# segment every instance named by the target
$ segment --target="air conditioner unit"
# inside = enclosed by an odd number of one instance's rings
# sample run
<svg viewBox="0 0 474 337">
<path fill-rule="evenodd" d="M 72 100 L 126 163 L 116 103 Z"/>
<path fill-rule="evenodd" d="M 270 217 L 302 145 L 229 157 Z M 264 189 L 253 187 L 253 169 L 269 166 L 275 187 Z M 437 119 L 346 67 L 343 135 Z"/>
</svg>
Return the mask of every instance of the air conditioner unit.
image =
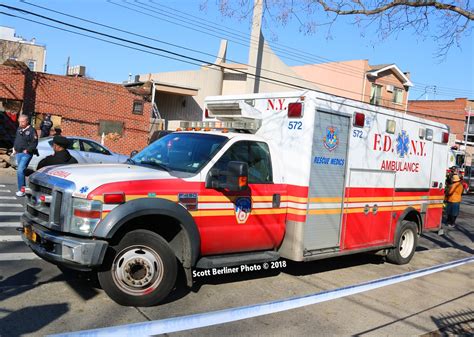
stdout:
<svg viewBox="0 0 474 337">
<path fill-rule="evenodd" d="M 85 70 L 86 70 L 85 66 L 81 66 L 77 65 L 78 66 L 70 66 L 67 70 L 68 77 L 69 76 L 77 76 L 81 77 L 85 76 Z"/>
<path fill-rule="evenodd" d="M 393 92 L 394 90 L 394 86 L 392 85 L 387 85 L 386 88 L 387 92 Z"/>
</svg>

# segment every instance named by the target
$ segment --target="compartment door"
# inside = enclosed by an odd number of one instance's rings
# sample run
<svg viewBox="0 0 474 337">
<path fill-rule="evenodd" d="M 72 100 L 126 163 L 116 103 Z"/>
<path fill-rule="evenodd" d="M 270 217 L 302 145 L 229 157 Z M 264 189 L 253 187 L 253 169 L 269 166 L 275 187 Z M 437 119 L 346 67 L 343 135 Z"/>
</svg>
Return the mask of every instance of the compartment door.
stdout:
<svg viewBox="0 0 474 337">
<path fill-rule="evenodd" d="M 318 111 L 315 120 L 315 126 L 313 138 L 312 161 L 310 174 L 308 215 L 304 230 L 304 249 L 309 250 L 339 248 L 343 206 L 348 140 L 349 142 L 350 121 L 349 117 L 331 113 Z"/>
</svg>

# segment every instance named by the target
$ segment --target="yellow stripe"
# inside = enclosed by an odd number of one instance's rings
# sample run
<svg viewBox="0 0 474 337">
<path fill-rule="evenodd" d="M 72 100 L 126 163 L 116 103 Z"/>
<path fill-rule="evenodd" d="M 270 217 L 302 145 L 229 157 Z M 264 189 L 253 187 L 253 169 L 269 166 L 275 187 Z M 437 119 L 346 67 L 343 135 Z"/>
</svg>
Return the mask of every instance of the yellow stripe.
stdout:
<svg viewBox="0 0 474 337">
<path fill-rule="evenodd" d="M 302 203 L 306 203 L 308 202 L 308 198 L 304 197 L 288 196 L 287 197 L 283 196 L 282 199 L 282 201 L 286 201 Z"/>
<path fill-rule="evenodd" d="M 190 211 L 190 213 L 194 216 L 204 217 L 213 216 L 234 216 L 236 211 L 232 210 L 199 210 L 197 211 Z M 261 215 L 280 214 L 284 214 L 288 211 L 284 208 L 280 208 L 278 209 L 255 209 L 251 211 L 251 215 Z"/>
<path fill-rule="evenodd" d="M 307 215 L 306 210 L 301 210 L 288 208 L 287 211 L 288 214 L 299 215 Z"/>
<path fill-rule="evenodd" d="M 327 214 L 339 214 L 341 213 L 341 209 L 325 209 L 321 210 L 309 210 L 308 214 L 314 215 Z"/>
<path fill-rule="evenodd" d="M 365 208 L 359 207 L 361 208 L 347 208 L 342 211 L 340 208 L 334 209 L 311 210 L 307 213 L 314 215 L 327 214 L 338 214 L 342 212 L 346 214 L 360 213 L 364 213 Z M 404 210 L 409 206 L 410 206 L 416 209 L 420 209 L 422 205 L 404 205 L 406 206 L 401 206 L 393 207 L 389 206 L 385 207 L 379 207 L 376 212 L 398 211 Z M 369 210 L 369 214 L 373 212 L 372 206 Z"/>
<path fill-rule="evenodd" d="M 341 202 L 342 200 L 342 198 L 338 197 L 330 197 L 326 198 L 310 198 L 309 200 L 310 202 L 323 203 L 328 203 Z"/>
</svg>

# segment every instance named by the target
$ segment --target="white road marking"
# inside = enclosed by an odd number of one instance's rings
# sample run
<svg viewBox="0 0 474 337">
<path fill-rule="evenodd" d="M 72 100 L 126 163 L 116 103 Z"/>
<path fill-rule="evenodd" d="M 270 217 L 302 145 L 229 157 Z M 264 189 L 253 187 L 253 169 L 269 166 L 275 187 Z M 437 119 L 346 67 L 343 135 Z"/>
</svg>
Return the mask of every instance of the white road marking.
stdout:
<svg viewBox="0 0 474 337">
<path fill-rule="evenodd" d="M 11 192 L 11 190 L 6 190 L 2 189 L 1 191 L 0 189 L 0 192 Z"/>
<path fill-rule="evenodd" d="M 0 227 L 20 227 L 22 226 L 21 222 L 0 222 Z"/>
<path fill-rule="evenodd" d="M 0 261 L 8 261 L 23 260 L 27 260 L 40 259 L 36 254 L 32 253 L 0 253 Z"/>
<path fill-rule="evenodd" d="M 24 213 L 22 212 L 0 212 L 0 216 L 20 216 Z"/>
<path fill-rule="evenodd" d="M 5 185 L 1 184 L 0 183 L 0 187 L 7 187 Z"/>
<path fill-rule="evenodd" d="M 25 207 L 21 204 L 12 204 L 4 203 L 0 203 L 0 207 Z"/>
<path fill-rule="evenodd" d="M 4 236 L 0 236 L 0 242 L 18 242 L 22 241 L 22 240 L 20 235 L 2 235 Z"/>
<path fill-rule="evenodd" d="M 16 197 L 12 196 L 0 196 L 0 200 L 16 200 Z"/>
</svg>

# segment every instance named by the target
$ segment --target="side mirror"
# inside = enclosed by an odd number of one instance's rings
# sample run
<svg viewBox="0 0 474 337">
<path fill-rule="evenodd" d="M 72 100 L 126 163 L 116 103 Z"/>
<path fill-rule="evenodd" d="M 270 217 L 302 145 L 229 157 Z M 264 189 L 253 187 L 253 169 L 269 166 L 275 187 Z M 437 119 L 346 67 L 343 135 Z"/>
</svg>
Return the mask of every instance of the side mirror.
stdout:
<svg viewBox="0 0 474 337">
<path fill-rule="evenodd" d="M 211 169 L 208 174 L 206 178 L 206 188 L 220 189 L 224 189 L 228 191 L 243 191 L 248 189 L 248 164 L 244 162 L 236 161 L 230 161 L 227 166 L 227 170 L 223 171 L 216 169 Z"/>
<path fill-rule="evenodd" d="M 131 150 L 130 157 L 131 158 L 136 155 L 139 151 L 135 150 L 133 150 L 132 152 Z"/>
</svg>

